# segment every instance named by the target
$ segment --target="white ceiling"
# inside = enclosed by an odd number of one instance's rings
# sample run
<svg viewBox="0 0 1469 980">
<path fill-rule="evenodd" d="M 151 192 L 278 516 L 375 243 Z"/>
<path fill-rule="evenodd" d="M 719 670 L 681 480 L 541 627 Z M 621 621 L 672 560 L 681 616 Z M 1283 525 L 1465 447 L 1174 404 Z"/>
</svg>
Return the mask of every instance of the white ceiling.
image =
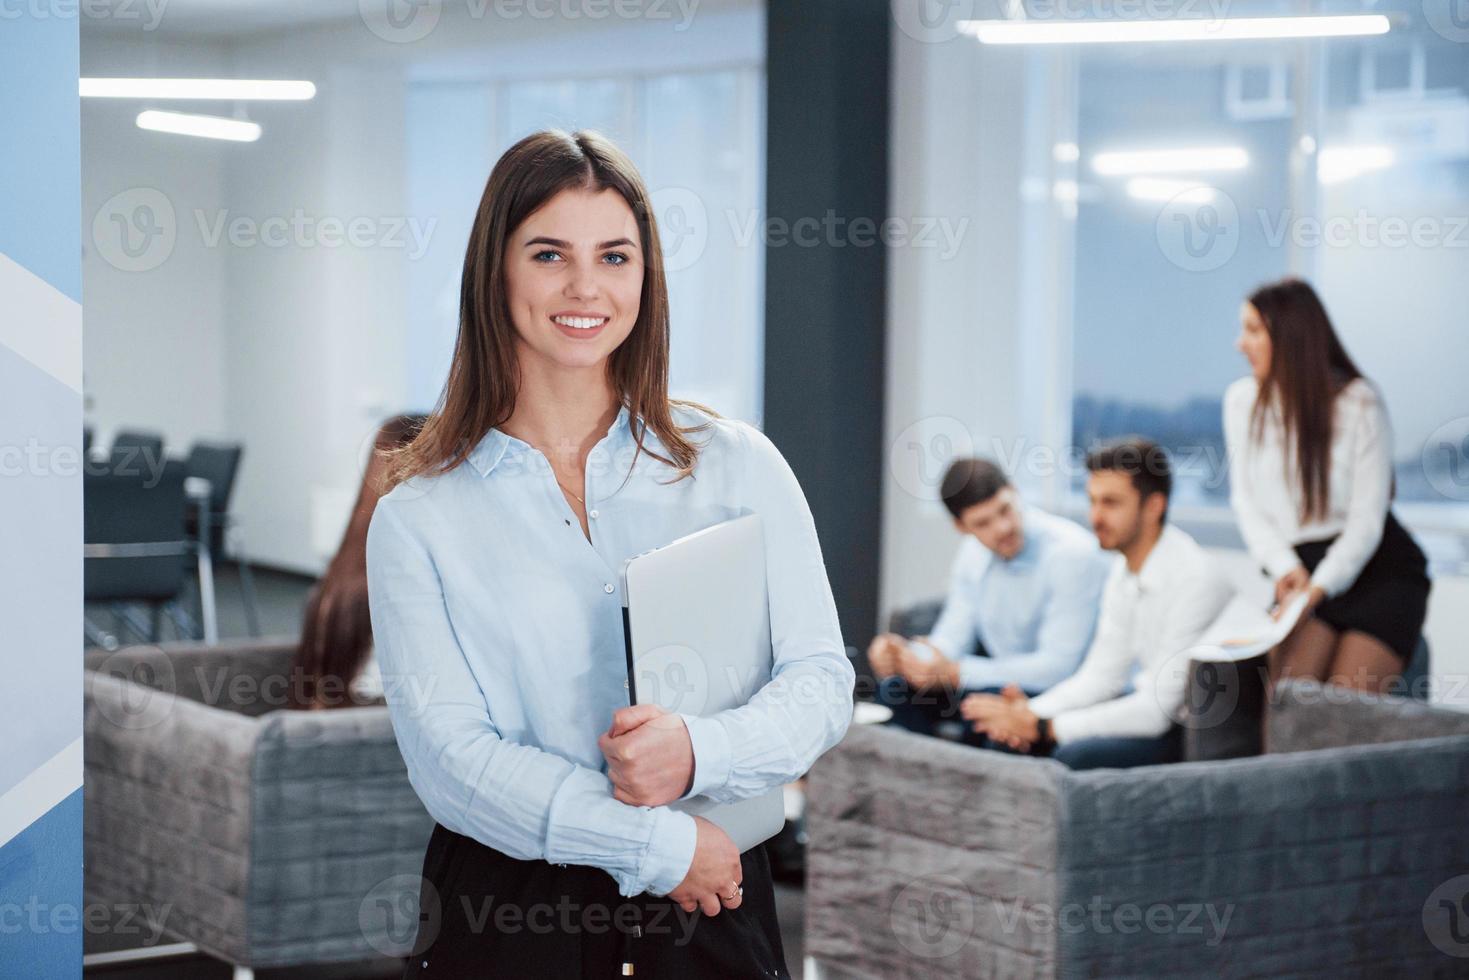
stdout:
<svg viewBox="0 0 1469 980">
<path fill-rule="evenodd" d="M 267 32 L 326 22 L 361 18 L 361 10 L 373 11 L 386 10 L 388 3 L 400 3 L 406 8 L 412 0 L 90 0 L 82 9 L 96 11 L 95 15 L 83 17 L 82 29 L 116 33 L 218 37 Z"/>
</svg>

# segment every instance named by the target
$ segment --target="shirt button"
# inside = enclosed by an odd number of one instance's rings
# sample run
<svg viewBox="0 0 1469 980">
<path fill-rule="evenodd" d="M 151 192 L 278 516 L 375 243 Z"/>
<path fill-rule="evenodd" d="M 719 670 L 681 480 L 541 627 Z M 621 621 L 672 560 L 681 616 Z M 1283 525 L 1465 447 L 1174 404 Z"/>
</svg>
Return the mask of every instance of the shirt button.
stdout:
<svg viewBox="0 0 1469 980">
<path fill-rule="evenodd" d="M 609 583 L 604 584 L 604 591 L 609 594 L 614 593 L 615 589 L 613 585 Z"/>
<path fill-rule="evenodd" d="M 589 516 L 593 519 L 598 518 L 599 514 L 598 510 L 593 509 L 589 512 Z"/>
</svg>

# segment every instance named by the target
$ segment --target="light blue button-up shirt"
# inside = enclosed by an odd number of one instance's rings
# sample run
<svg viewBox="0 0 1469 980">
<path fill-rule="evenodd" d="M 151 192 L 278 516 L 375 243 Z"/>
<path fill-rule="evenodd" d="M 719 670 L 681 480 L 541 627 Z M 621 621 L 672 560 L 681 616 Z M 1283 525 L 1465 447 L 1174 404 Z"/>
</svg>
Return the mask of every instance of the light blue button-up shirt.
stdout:
<svg viewBox="0 0 1469 980">
<path fill-rule="evenodd" d="M 752 426 L 675 405 L 673 419 L 683 427 L 711 421 L 710 430 L 689 434 L 701 449 L 693 476 L 673 483 L 674 471 L 645 452 L 669 453 L 649 428 L 639 457 L 625 406 L 587 458 L 585 492 L 590 539 L 585 536 L 544 455 L 528 443 L 492 428 L 463 465 L 445 474 L 408 480 L 378 501 L 367 538 L 368 585 L 376 651 L 398 742 L 413 786 L 435 821 L 513 857 L 604 868 L 625 895 L 668 893 L 685 877 L 697 845 L 694 818 L 665 806 L 639 808 L 616 800 L 597 741 L 627 698 L 620 573 L 624 559 L 721 521 L 755 511 L 764 525 L 774 662 L 771 680 L 747 705 L 704 718 L 685 716 L 696 758 L 692 794 L 726 802 L 747 798 L 797 778 L 844 734 L 851 719 L 854 675 L 846 654 L 813 520 L 793 472 L 770 440 Z"/>
<path fill-rule="evenodd" d="M 1092 535 L 1073 522 L 1031 507 L 1023 511 L 1024 545 L 1012 560 L 998 558 L 971 535 L 966 536 L 952 565 L 949 589 L 941 615 L 928 638 L 947 656 L 958 661 L 962 688 L 969 690 L 1015 684 L 1032 693 L 1044 690 L 1073 673 L 1081 663 L 1095 631 L 1101 596 L 1114 558 L 1101 551 Z M 980 643 L 989 656 L 977 655 Z"/>
</svg>

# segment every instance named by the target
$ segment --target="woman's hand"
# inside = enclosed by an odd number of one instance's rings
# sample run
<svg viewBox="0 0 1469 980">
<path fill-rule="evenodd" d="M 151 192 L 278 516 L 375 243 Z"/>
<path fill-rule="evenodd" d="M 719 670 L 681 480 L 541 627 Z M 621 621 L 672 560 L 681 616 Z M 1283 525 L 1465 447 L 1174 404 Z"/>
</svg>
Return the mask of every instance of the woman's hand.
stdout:
<svg viewBox="0 0 1469 980">
<path fill-rule="evenodd" d="M 681 798 L 691 787 L 695 762 L 690 736 L 681 716 L 669 713 L 656 704 L 642 704 L 619 709 L 614 713 L 611 727 L 599 739 L 598 743 L 608 763 L 608 775 L 614 786 L 614 798 L 624 803 L 639 806 L 660 806 Z"/>
<path fill-rule="evenodd" d="M 1304 566 L 1298 565 L 1277 580 L 1275 584 L 1275 602 L 1278 608 L 1282 608 L 1287 605 L 1292 596 L 1310 586 L 1310 574 Z"/>
<path fill-rule="evenodd" d="M 697 834 L 696 851 L 689 870 L 683 880 L 666 896 L 687 912 L 699 910 L 710 916 L 717 915 L 721 908 L 736 909 L 742 904 L 741 886 L 743 873 L 739 851 L 726 833 L 716 825 L 702 817 L 696 816 Z"/>
</svg>

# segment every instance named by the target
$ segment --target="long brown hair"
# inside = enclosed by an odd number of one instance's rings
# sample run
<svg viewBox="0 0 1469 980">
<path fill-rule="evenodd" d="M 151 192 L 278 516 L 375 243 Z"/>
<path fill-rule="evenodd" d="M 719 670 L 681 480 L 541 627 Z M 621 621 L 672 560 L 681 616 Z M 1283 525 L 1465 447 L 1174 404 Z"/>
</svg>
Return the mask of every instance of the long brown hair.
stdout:
<svg viewBox="0 0 1469 980">
<path fill-rule="evenodd" d="M 304 610 L 300 640 L 293 659 L 292 707 L 303 709 L 349 707 L 360 703 L 351 684 L 361 673 L 373 645 L 366 572 L 366 541 L 369 524 L 380 495 L 379 489 L 388 453 L 410 441 L 424 421 L 424 416 L 402 415 L 390 419 L 378 429 L 349 521 L 337 551 L 319 582 L 310 590 Z"/>
<path fill-rule="evenodd" d="M 1296 475 L 1303 494 L 1301 518 L 1308 521 L 1328 512 L 1330 461 L 1335 396 L 1350 382 L 1363 376 L 1342 345 L 1315 290 L 1302 279 L 1288 278 L 1259 287 L 1248 299 L 1264 322 L 1271 340 L 1271 358 L 1268 373 L 1262 382 L 1252 412 L 1252 437 L 1260 439 L 1269 407 L 1277 405 L 1283 425 L 1285 451 L 1288 457 L 1294 449 Z"/>
<path fill-rule="evenodd" d="M 614 143 L 595 131 L 546 130 L 527 136 L 506 151 L 492 169 L 472 227 L 461 280 L 460 326 L 447 382 L 433 411 L 413 442 L 392 453 L 383 491 L 422 473 L 442 474 L 460 465 L 491 428 L 506 422 L 514 410 L 520 383 L 515 331 L 506 294 L 504 270 L 507 241 L 515 229 L 559 192 L 571 189 L 616 190 L 632 209 L 639 228 L 644 271 L 638 319 L 627 338 L 608 358 L 608 377 L 628 413 L 639 453 L 645 452 L 676 470 L 675 482 L 692 473 L 699 449 L 685 435 L 708 428 L 708 423 L 689 427 L 676 426 L 670 410 L 672 404 L 691 405 L 712 416 L 717 414 L 703 405 L 668 398 L 669 344 L 669 304 L 659 236 L 649 194 L 634 164 Z M 669 453 L 670 459 L 645 446 L 644 437 L 650 428 Z"/>
</svg>

